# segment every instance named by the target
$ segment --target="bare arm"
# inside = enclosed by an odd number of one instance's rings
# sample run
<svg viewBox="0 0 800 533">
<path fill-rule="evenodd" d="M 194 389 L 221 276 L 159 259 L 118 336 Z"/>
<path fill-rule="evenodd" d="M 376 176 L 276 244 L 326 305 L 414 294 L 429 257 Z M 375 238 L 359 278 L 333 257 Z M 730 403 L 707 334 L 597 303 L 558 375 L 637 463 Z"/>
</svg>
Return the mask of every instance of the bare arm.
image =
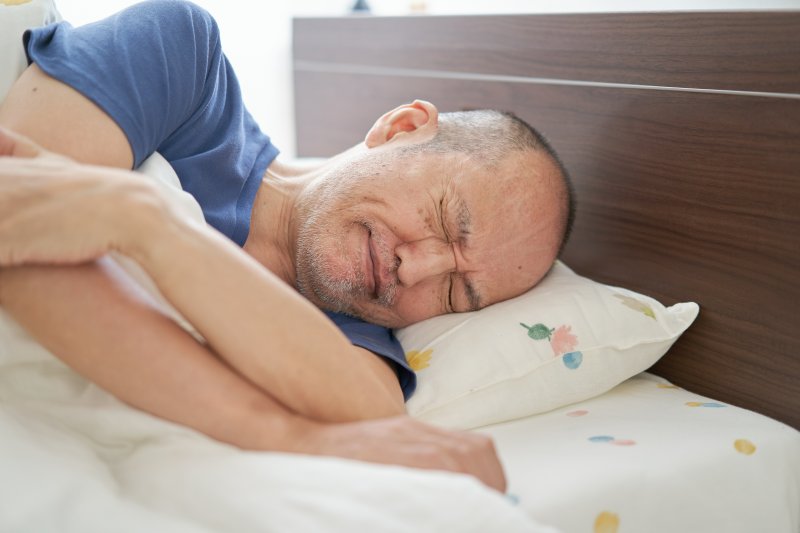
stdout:
<svg viewBox="0 0 800 533">
<path fill-rule="evenodd" d="M 141 299 L 103 264 L 78 267 L 18 267 L 11 270 L 0 269 L 0 301 L 38 340 L 55 351 L 66 362 L 125 401 L 161 417 L 192 427 L 213 437 L 244 448 L 277 450 L 341 456 L 369 461 L 466 472 L 503 491 L 505 484 L 502 470 L 490 440 L 482 436 L 441 431 L 403 416 L 349 424 L 319 424 L 297 415 L 237 373 Z M 125 135 L 100 109 L 73 90 L 31 66 L 0 108 L 0 125 L 12 126 L 55 151 L 85 162 L 129 168 L 133 157 Z M 0 136 L 0 154 L 14 154 L 9 139 Z M 367 351 L 355 349 L 372 365 L 387 368 Z M 17 155 L 36 155 L 22 149 Z"/>
<path fill-rule="evenodd" d="M 0 269 L 0 303 L 25 327 L 51 350 L 59 354 L 74 368 L 136 407 L 199 431 L 213 438 L 246 449 L 338 456 L 366 461 L 469 473 L 496 489 L 504 490 L 505 482 L 491 442 L 486 436 L 450 433 L 419 423 L 405 416 L 346 424 L 318 424 L 292 413 L 261 390 L 233 371 L 172 321 L 159 313 L 145 295 L 138 291 L 111 262 L 103 260 L 96 263 L 72 267 L 33 267 Z M 89 328 L 85 325 L 86 316 L 94 317 Z"/>
<path fill-rule="evenodd" d="M 67 156 L 76 161 L 93 164 L 130 169 L 133 164 L 133 152 L 123 131 L 104 111 L 77 91 L 45 74 L 39 67 L 33 64 L 17 80 L 0 106 L 0 124 L 33 140 L 47 150 Z"/>
<path fill-rule="evenodd" d="M 19 267 L 1 270 L 0 302 L 28 332 L 77 371 L 129 404 L 164 418 L 196 429 L 216 439 L 250 449 L 289 449 L 289 443 L 282 438 L 298 419 L 252 384 L 234 372 L 167 317 L 158 312 L 146 295 L 128 280 L 119 267 L 109 260 L 101 260 L 95 263 L 68 267 Z"/>
<path fill-rule="evenodd" d="M 123 252 L 132 255 L 150 274 L 166 297 L 201 333 L 209 342 L 211 347 L 235 368 L 294 411 L 322 421 L 347 421 L 404 413 L 401 390 L 390 369 L 369 352 L 359 353 L 348 340 L 320 311 L 287 285 L 207 225 L 186 224 L 183 220 L 162 216 L 160 210 L 138 220 L 132 236 L 120 240 Z"/>
<path fill-rule="evenodd" d="M 186 231 L 173 234 L 171 243 L 164 248 L 167 253 L 148 256 L 161 289 L 208 339 L 216 351 L 239 370 L 290 408 L 318 420 L 341 421 L 387 416 L 404 412 L 401 392 L 391 368 L 367 351 L 352 345 L 327 318 L 283 283 L 209 228 L 195 228 L 195 239 L 189 239 Z M 132 160 L 130 147 L 122 131 L 104 112 L 72 88 L 48 76 L 34 65 L 27 70 L 13 88 L 0 110 L 0 124 L 14 127 L 42 142 L 48 147 L 81 161 L 97 162 L 118 167 L 129 167 Z M 185 256 L 172 253 L 172 246 L 180 242 Z M 206 246 L 225 251 L 221 255 L 211 252 Z M 119 202 L 107 198 L 108 205 L 116 207 Z M 103 225 L 94 223 L 92 230 L 102 230 Z M 94 317 L 90 313 L 85 319 L 87 326 Z M 144 242 L 153 241 L 152 236 L 142 236 Z"/>
</svg>

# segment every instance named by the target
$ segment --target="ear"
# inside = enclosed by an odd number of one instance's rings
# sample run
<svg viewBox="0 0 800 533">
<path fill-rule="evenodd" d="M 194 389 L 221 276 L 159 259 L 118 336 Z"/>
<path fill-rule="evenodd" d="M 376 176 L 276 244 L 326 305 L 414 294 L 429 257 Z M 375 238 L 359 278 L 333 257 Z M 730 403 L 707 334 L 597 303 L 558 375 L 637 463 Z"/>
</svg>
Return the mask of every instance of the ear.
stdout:
<svg viewBox="0 0 800 533">
<path fill-rule="evenodd" d="M 378 119 L 367 134 L 365 141 L 366 148 L 373 148 L 386 143 L 397 137 L 406 134 L 418 135 L 422 137 L 434 135 L 438 127 L 438 109 L 428 101 L 416 100 L 412 103 L 400 106 L 385 114 Z"/>
</svg>

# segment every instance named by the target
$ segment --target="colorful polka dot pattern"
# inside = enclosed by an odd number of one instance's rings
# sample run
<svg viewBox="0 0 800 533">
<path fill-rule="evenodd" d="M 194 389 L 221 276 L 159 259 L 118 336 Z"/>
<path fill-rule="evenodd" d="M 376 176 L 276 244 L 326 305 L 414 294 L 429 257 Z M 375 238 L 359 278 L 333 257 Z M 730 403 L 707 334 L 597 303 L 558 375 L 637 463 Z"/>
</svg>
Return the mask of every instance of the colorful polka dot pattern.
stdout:
<svg viewBox="0 0 800 533">
<path fill-rule="evenodd" d="M 603 511 L 597 515 L 594 525 L 593 533 L 618 533 L 620 522 L 619 516 L 615 513 L 607 511 Z M 618 446 L 631 446 L 636 445 L 636 441 L 629 439 L 622 439 L 609 435 L 597 435 L 587 438 L 589 442 L 600 444 L 603 443 L 612 444 Z M 755 453 L 757 448 L 755 444 L 746 439 L 737 439 L 733 444 L 734 449 L 738 452 L 744 455 L 751 455 Z M 708 408 L 715 409 L 728 407 L 727 405 L 717 402 L 709 402 L 691 401 L 685 403 L 686 406 L 698 408 Z M 583 409 L 578 409 L 564 413 L 567 417 L 579 418 L 587 415 L 590 411 Z M 666 383 L 659 383 L 655 386 L 661 389 L 681 389 L 681 387 Z"/>
<path fill-rule="evenodd" d="M 620 522 L 618 514 L 608 511 L 602 511 L 595 518 L 593 533 L 618 533 Z M 631 439 L 622 439 L 609 435 L 597 435 L 587 438 L 589 442 L 600 444 L 613 444 L 619 446 L 631 446 L 637 443 Z M 746 456 L 754 455 L 758 447 L 748 439 L 740 438 L 733 442 L 734 449 L 739 453 Z M 697 408 L 705 408 L 716 409 L 728 407 L 728 405 L 717 402 L 685 401 L 686 406 Z M 583 409 L 578 409 L 564 413 L 567 417 L 579 418 L 587 415 L 590 411 Z M 666 383 L 659 383 L 655 385 L 661 389 L 681 389 L 681 387 Z"/>
</svg>

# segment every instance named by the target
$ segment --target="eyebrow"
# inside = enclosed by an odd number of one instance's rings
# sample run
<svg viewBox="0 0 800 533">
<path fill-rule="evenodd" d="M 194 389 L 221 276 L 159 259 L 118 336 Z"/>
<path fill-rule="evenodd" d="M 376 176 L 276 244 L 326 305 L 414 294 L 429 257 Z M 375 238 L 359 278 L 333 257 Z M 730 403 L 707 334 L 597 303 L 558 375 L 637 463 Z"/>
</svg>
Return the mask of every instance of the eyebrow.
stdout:
<svg viewBox="0 0 800 533">
<path fill-rule="evenodd" d="M 463 279 L 466 294 L 469 305 L 468 311 L 476 311 L 481 308 L 480 301 L 481 301 L 481 297 L 470 280 L 464 276 Z"/>
<path fill-rule="evenodd" d="M 459 234 L 459 238 L 466 241 L 472 230 L 472 221 L 470 212 L 465 202 L 459 197 L 456 201 L 457 204 L 456 209 L 456 218 Z"/>
<path fill-rule="evenodd" d="M 468 238 L 472 231 L 472 221 L 470 211 L 461 197 L 456 198 L 456 219 L 459 236 L 458 234 L 459 241 L 463 242 L 465 248 L 469 247 Z M 462 276 L 467 300 L 469 305 L 468 311 L 475 311 L 481 308 L 481 296 L 471 281 L 466 276 Z"/>
</svg>

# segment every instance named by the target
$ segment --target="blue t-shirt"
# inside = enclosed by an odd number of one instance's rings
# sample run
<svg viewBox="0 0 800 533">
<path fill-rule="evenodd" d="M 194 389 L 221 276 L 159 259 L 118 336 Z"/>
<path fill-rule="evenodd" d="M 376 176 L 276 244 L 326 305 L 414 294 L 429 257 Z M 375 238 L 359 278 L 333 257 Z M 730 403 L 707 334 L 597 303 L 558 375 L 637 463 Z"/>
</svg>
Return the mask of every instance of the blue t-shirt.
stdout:
<svg viewBox="0 0 800 533">
<path fill-rule="evenodd" d="M 156 150 L 174 167 L 184 189 L 195 197 L 202 209 L 207 222 L 242 247 L 248 235 L 253 202 L 266 170 L 279 151 L 262 132 L 244 106 L 237 78 L 221 49 L 218 27 L 212 17 L 200 7 L 181 0 L 155 0 L 138 4 L 104 20 L 77 28 L 63 22 L 25 32 L 24 43 L 29 62 L 34 62 L 47 74 L 72 87 L 103 109 L 123 130 L 132 148 L 135 168 Z M 390 330 L 342 315 L 327 313 L 354 344 L 375 352 L 393 363 L 406 399 L 412 394 L 416 384 L 415 376 L 405 359 L 402 348 Z"/>
</svg>

